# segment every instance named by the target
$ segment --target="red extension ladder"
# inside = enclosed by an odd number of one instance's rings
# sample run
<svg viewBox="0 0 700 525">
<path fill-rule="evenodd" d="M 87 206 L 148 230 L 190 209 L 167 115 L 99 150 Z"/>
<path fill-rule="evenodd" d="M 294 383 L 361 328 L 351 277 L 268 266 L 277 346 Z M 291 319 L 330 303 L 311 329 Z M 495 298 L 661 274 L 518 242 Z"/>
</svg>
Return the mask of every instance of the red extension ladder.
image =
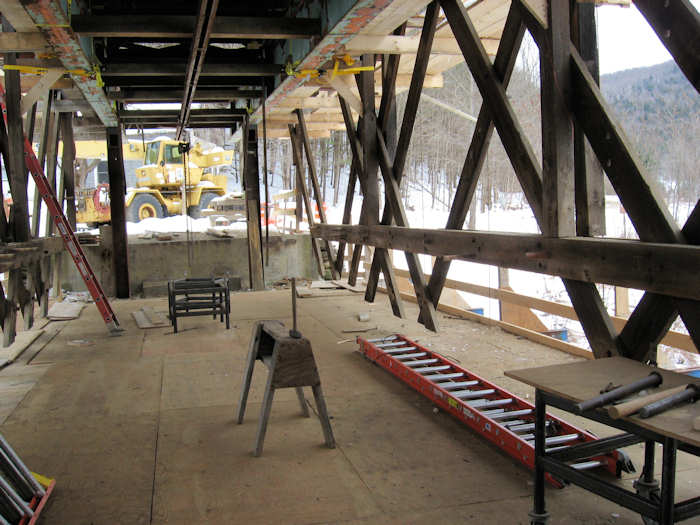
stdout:
<svg viewBox="0 0 700 525">
<path fill-rule="evenodd" d="M 117 317 L 111 307 L 105 294 L 75 236 L 51 187 L 33 150 L 30 141 L 24 136 L 24 153 L 26 165 L 33 177 L 36 187 L 43 199 L 65 244 L 95 303 L 102 317 L 110 332 L 114 334 L 121 331 Z M 7 128 L 7 119 L 6 96 L 4 86 L 0 83 L 0 105 L 5 123 Z"/>
<path fill-rule="evenodd" d="M 535 438 L 534 405 L 467 370 L 442 356 L 401 335 L 397 334 L 378 339 L 356 338 L 365 357 L 387 370 L 434 403 L 503 450 L 512 457 L 530 469 L 534 468 L 535 457 L 534 442 Z M 547 452 L 551 452 L 598 439 L 594 435 L 571 425 L 548 413 L 546 442 Z M 632 463 L 623 451 L 616 450 L 569 465 L 577 470 L 602 469 L 619 477 L 622 471 L 635 471 Z M 553 486 L 561 487 L 564 483 L 547 473 L 547 479 Z"/>
</svg>

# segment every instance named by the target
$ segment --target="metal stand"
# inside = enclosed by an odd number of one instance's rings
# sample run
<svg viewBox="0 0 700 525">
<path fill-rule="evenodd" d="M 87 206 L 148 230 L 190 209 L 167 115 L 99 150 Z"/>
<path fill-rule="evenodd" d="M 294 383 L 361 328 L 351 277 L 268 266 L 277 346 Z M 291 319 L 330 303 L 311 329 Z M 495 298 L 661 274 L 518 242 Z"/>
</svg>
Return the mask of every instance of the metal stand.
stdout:
<svg viewBox="0 0 700 525">
<path fill-rule="evenodd" d="M 700 448 L 637 425 L 633 421 L 610 418 L 606 412 L 594 410 L 583 412 L 581 416 L 627 432 L 597 441 L 595 446 L 578 445 L 562 450 L 545 450 L 545 418 L 546 406 L 550 405 L 572 413 L 577 412 L 576 404 L 562 397 L 536 389 L 536 409 L 535 450 L 536 462 L 533 510 L 530 514 L 531 524 L 546 524 L 545 487 L 545 472 L 586 489 L 600 496 L 639 513 L 647 524 L 668 525 L 700 514 L 700 497 L 677 503 L 674 502 L 676 465 L 676 452 L 680 450 L 700 457 Z M 635 484 L 636 493 L 622 488 L 590 473 L 574 469 L 567 462 L 590 457 L 591 452 L 601 452 L 629 445 L 645 440 L 645 463 L 641 477 Z M 663 459 L 660 488 L 654 477 L 654 455 L 656 442 L 661 444 Z"/>
<path fill-rule="evenodd" d="M 177 317 L 212 315 L 215 320 L 218 314 L 221 322 L 226 322 L 226 328 L 230 329 L 230 296 L 228 283 L 227 279 L 197 278 L 192 278 L 172 281 L 168 282 L 169 316 L 176 334 L 178 330 Z"/>
<path fill-rule="evenodd" d="M 255 445 L 254 456 L 258 457 L 262 454 L 263 445 L 275 390 L 279 388 L 295 387 L 304 418 L 309 416 L 308 408 L 305 401 L 302 387 L 311 385 L 327 448 L 335 448 L 335 442 L 310 342 L 305 337 L 292 337 L 280 321 L 258 321 L 254 327 L 244 374 L 243 383 L 236 419 L 239 425 L 243 420 L 255 362 L 260 359 L 269 370 Z"/>
</svg>

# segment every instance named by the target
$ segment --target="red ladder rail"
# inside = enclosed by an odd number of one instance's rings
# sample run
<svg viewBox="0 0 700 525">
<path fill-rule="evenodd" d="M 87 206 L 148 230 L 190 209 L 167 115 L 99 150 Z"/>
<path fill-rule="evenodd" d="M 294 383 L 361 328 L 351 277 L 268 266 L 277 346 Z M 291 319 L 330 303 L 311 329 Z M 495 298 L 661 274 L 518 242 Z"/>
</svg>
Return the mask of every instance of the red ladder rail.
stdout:
<svg viewBox="0 0 700 525">
<path fill-rule="evenodd" d="M 444 410 L 465 424 L 530 469 L 534 469 L 535 458 L 534 439 L 534 426 L 535 414 L 534 405 L 458 365 L 442 356 L 401 335 L 397 334 L 380 339 L 368 340 L 358 337 L 357 341 L 364 356 L 384 368 Z M 595 436 L 547 413 L 547 451 L 551 452 L 598 440 Z M 602 468 L 619 477 L 622 470 L 633 471 L 633 466 L 624 452 L 614 450 L 605 454 L 597 455 L 571 464 L 573 468 L 583 470 Z M 564 484 L 547 473 L 547 479 L 553 486 L 560 487 Z"/>
<path fill-rule="evenodd" d="M 36 187 L 45 203 L 62 238 L 66 248 L 70 254 L 110 333 L 120 332 L 119 322 L 80 245 L 77 240 L 47 179 L 27 137 L 24 136 L 24 153 L 26 165 L 32 175 Z M 0 103 L 6 127 L 7 123 L 6 95 L 4 86 L 0 83 Z"/>
</svg>

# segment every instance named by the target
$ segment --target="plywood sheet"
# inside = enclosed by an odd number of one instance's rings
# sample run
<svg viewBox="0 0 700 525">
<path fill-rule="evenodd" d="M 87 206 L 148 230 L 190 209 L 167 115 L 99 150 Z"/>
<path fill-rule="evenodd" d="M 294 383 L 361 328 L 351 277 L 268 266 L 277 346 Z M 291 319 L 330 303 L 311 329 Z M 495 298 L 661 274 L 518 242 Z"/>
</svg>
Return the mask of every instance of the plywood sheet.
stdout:
<svg viewBox="0 0 700 525">
<path fill-rule="evenodd" d="M 69 320 L 78 318 L 86 304 L 82 302 L 70 302 L 65 301 L 56 303 L 48 310 L 48 318 L 52 320 Z"/>
</svg>

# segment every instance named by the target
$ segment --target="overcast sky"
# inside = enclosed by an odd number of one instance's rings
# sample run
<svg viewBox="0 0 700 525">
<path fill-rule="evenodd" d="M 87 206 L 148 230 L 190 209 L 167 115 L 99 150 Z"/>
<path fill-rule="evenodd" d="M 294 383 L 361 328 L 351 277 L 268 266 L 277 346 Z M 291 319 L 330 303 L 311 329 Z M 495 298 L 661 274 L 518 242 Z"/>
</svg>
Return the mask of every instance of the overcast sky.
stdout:
<svg viewBox="0 0 700 525">
<path fill-rule="evenodd" d="M 627 8 L 609 5 L 596 8 L 597 15 L 601 74 L 627 69 L 652 65 L 671 60 L 671 56 L 666 50 L 646 20 L 635 7 Z M 700 9 L 700 0 L 690 0 L 696 9 Z"/>
</svg>

